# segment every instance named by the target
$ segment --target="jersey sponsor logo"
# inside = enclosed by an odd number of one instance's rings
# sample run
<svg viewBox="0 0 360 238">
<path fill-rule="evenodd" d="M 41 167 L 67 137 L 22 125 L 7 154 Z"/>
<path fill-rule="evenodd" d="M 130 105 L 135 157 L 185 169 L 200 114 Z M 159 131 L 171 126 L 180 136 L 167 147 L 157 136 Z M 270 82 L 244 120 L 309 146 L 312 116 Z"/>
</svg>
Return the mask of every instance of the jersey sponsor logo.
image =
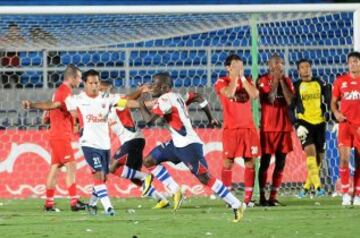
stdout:
<svg viewBox="0 0 360 238">
<path fill-rule="evenodd" d="M 301 99 L 304 100 L 306 100 L 317 99 L 321 97 L 321 94 L 319 93 L 314 93 L 310 94 L 306 94 L 302 95 Z"/>
<path fill-rule="evenodd" d="M 354 90 L 350 92 L 345 92 L 344 95 L 344 99 L 347 100 L 360 100 L 360 92 L 355 90 Z"/>
<path fill-rule="evenodd" d="M 87 122 L 90 123 L 106 123 L 106 120 L 105 115 L 104 117 L 101 113 L 97 115 L 92 114 L 88 114 L 86 117 Z"/>
</svg>

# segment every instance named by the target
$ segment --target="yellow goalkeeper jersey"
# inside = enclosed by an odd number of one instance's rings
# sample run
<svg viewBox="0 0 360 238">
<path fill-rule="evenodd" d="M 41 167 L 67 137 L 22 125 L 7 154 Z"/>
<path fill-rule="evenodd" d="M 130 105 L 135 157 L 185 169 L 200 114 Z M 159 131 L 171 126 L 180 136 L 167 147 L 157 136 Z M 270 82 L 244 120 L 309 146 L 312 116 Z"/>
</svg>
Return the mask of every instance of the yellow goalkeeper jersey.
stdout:
<svg viewBox="0 0 360 238">
<path fill-rule="evenodd" d="M 294 102 L 296 111 L 296 115 L 297 119 L 303 120 L 309 123 L 313 124 L 317 124 L 321 123 L 325 121 L 324 114 L 326 110 L 326 105 L 329 105 L 330 101 L 331 90 L 331 86 L 327 84 L 323 81 L 316 78 L 314 78 L 310 81 L 302 81 L 300 80 L 294 83 L 295 91 L 295 95 Z"/>
</svg>

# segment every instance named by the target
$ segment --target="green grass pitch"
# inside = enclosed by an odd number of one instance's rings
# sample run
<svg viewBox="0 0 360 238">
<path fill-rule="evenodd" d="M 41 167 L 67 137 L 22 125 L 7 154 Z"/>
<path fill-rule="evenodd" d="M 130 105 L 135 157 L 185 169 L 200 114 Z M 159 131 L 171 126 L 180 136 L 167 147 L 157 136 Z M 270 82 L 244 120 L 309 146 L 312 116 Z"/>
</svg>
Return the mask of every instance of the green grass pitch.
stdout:
<svg viewBox="0 0 360 238">
<path fill-rule="evenodd" d="M 114 217 L 105 216 L 99 208 L 98 216 L 91 216 L 84 212 L 74 213 L 69 210 L 68 199 L 57 199 L 57 207 L 63 210 L 57 213 L 46 213 L 42 211 L 43 200 L 36 199 L 16 200 L 0 200 L 0 237 L 25 237 L 48 237 L 65 238 L 85 237 L 90 238 L 109 237 L 168 238 L 228 237 L 232 238 L 243 237 L 259 237 L 263 238 L 292 237 L 310 238 L 315 237 L 360 237 L 360 207 L 350 208 L 342 208 L 340 198 L 299 199 L 293 198 L 279 198 L 288 205 L 284 207 L 265 208 L 259 207 L 246 209 L 245 217 L 241 223 L 232 223 L 233 213 L 225 207 L 222 201 L 203 198 L 189 198 L 184 202 L 183 207 L 174 214 L 170 208 L 159 210 L 152 210 L 155 201 L 144 199 L 112 199 L 117 213 Z"/>
</svg>

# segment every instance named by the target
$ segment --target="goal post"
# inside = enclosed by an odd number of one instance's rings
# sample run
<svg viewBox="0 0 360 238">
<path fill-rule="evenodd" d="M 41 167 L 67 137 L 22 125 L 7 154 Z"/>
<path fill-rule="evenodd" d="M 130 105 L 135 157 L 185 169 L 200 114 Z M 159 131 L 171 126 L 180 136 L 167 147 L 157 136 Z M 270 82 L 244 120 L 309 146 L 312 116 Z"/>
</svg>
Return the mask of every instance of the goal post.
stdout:
<svg viewBox="0 0 360 238">
<path fill-rule="evenodd" d="M 100 6 L 0 7 L 0 56 L 1 60 L 0 111 L 0 176 L 4 182 L 0 185 L 0 197 L 18 197 L 43 196 L 46 172 L 50 159 L 50 152 L 47 142 L 47 131 L 41 125 L 41 111 L 25 111 L 19 108 L 20 101 L 26 98 L 37 100 L 49 99 L 53 91 L 62 79 L 62 72 L 69 63 L 77 64 L 83 71 L 92 68 L 98 70 L 103 78 L 109 78 L 114 81 L 115 91 L 126 92 L 133 90 L 139 83 L 150 82 L 152 74 L 162 71 L 169 71 L 173 77 L 175 88 L 182 93 L 190 89 L 203 93 L 212 105 L 216 118 L 222 120 L 220 103 L 212 87 L 217 78 L 226 74 L 223 62 L 229 53 L 237 53 L 244 59 L 245 73 L 255 79 L 266 71 L 266 62 L 274 52 L 284 58 L 286 73 L 293 81 L 298 79 L 295 62 L 301 58 L 308 58 L 313 61 L 314 74 L 331 84 L 337 75 L 347 71 L 346 56 L 351 50 L 360 50 L 360 4 L 311 4 L 275 5 L 201 5 L 185 6 Z M 197 107 L 190 107 L 190 114 L 196 129 L 205 143 L 205 153 L 213 174 L 219 178 L 222 162 L 221 130 L 208 128 L 206 118 Z M 306 171 L 300 144 L 295 139 L 296 151 L 289 156 L 281 194 L 293 194 L 299 190 L 304 179 Z M 338 158 L 336 143 L 336 132 L 329 127 L 327 133 L 326 162 L 323 176 L 328 192 L 334 187 L 337 178 Z M 211 193 L 187 175 L 184 166 L 169 166 L 170 171 L 187 192 L 193 195 L 203 195 Z M 87 195 L 90 182 L 78 143 L 74 141 L 73 146 L 76 153 L 80 190 Z M 141 193 L 127 181 L 115 179 L 110 181 L 110 193 L 114 196 L 136 196 Z M 147 151 L 160 142 L 169 138 L 167 132 L 160 126 L 153 129 L 145 129 Z M 234 172 L 234 182 L 241 185 L 243 181 L 243 162 L 238 158 Z M 259 104 L 255 101 L 253 105 L 255 121 L 259 121 Z M 57 189 L 58 196 L 67 196 L 61 182 Z M 134 117 L 141 124 L 140 115 L 135 110 Z M 120 144 L 114 139 L 114 149 Z"/>
</svg>

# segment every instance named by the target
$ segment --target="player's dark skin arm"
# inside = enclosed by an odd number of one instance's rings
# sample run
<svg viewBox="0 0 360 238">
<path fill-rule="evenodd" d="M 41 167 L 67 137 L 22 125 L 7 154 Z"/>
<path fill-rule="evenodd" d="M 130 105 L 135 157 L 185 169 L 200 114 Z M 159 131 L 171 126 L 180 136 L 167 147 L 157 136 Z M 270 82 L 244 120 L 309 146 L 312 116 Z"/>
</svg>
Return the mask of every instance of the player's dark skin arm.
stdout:
<svg viewBox="0 0 360 238">
<path fill-rule="evenodd" d="M 286 82 L 285 79 L 281 78 L 279 82 L 280 82 L 280 85 L 282 89 L 285 100 L 288 106 L 289 105 L 290 105 L 292 101 L 293 95 Z"/>
<path fill-rule="evenodd" d="M 221 125 L 213 116 L 211 112 L 210 104 L 208 102 L 207 105 L 201 108 L 201 109 L 206 115 L 208 119 L 209 125 L 211 127 L 220 127 Z M 193 103 L 200 103 L 200 104 L 205 102 L 206 100 L 201 94 L 193 92 L 190 92 L 195 96 L 191 98 L 193 99 L 187 101 L 187 105 L 189 105 Z"/>
<path fill-rule="evenodd" d="M 147 85 L 143 85 L 141 86 L 133 92 L 127 95 L 126 98 L 132 100 L 136 100 L 140 97 L 142 93 L 147 92 L 145 91 L 149 90 L 149 86 Z"/>
<path fill-rule="evenodd" d="M 323 87 L 322 91 L 325 105 L 327 106 L 327 110 L 329 110 L 331 107 L 331 95 L 332 89 L 330 84 L 325 84 Z"/>
<path fill-rule="evenodd" d="M 151 126 L 156 120 L 160 118 L 161 117 L 157 115 L 149 111 L 149 110 L 145 104 L 145 103 L 142 98 L 141 100 L 140 98 L 139 103 L 139 109 L 141 113 L 146 125 L 149 126 Z"/>
<path fill-rule="evenodd" d="M 279 84 L 279 79 L 275 78 L 271 81 L 271 89 L 269 93 L 267 95 L 268 100 L 272 105 L 275 101 L 276 97 Z"/>
<path fill-rule="evenodd" d="M 298 96 L 297 91 L 292 99 L 291 104 L 289 106 L 288 110 L 290 119 L 293 124 L 296 128 L 296 123 L 297 119 L 295 111 L 298 98 Z"/>
</svg>

